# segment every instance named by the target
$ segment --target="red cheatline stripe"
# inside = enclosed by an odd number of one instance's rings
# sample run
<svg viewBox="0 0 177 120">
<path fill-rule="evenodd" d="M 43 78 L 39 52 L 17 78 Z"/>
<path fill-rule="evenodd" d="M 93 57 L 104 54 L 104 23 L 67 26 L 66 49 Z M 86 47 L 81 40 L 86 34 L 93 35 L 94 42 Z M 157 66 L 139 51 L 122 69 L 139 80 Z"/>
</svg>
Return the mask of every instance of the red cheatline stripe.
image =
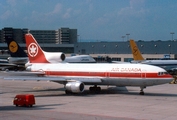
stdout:
<svg viewBox="0 0 177 120">
<path fill-rule="evenodd" d="M 100 77 L 120 77 L 135 78 L 140 78 L 144 77 L 149 78 L 172 78 L 172 76 L 168 74 L 162 75 L 158 75 L 158 73 L 122 73 L 110 72 L 112 73 L 106 72 L 74 72 L 66 71 L 68 72 L 64 71 L 45 71 L 46 75 L 61 76 L 80 76 L 95 77 L 93 76 L 97 77 L 95 76 Z"/>
</svg>

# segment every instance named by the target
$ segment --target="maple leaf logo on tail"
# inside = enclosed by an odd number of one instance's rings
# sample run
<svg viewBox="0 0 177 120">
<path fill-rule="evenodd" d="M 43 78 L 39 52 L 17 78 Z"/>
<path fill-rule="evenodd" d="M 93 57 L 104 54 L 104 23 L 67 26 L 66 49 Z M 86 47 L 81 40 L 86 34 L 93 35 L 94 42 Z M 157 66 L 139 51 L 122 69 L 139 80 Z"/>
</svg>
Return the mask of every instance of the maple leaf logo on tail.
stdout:
<svg viewBox="0 0 177 120">
<path fill-rule="evenodd" d="M 38 48 L 36 44 L 35 43 L 31 43 L 28 48 L 28 52 L 31 57 L 35 57 L 38 53 Z"/>
</svg>

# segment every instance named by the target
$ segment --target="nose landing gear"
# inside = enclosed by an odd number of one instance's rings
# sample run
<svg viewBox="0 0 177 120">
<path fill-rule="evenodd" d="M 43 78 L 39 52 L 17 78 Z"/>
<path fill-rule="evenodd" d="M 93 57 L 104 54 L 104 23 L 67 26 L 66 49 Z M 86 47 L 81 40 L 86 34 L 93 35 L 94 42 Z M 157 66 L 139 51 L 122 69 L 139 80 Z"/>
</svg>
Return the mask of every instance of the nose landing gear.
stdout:
<svg viewBox="0 0 177 120">
<path fill-rule="evenodd" d="M 176 75 L 172 76 L 174 77 L 173 81 L 170 82 L 170 84 L 177 84 L 177 76 Z"/>
<path fill-rule="evenodd" d="M 141 89 L 139 94 L 142 95 L 144 95 L 144 93 L 143 89 L 147 87 L 145 86 L 140 86 L 140 90 Z"/>
</svg>

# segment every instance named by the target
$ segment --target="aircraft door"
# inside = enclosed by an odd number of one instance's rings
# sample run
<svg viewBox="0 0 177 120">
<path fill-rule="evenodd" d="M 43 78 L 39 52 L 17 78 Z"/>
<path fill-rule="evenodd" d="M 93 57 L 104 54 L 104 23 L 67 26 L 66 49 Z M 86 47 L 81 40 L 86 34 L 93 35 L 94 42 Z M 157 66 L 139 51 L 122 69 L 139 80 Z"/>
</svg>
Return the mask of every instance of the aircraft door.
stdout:
<svg viewBox="0 0 177 120">
<path fill-rule="evenodd" d="M 105 72 L 105 77 L 109 77 L 108 78 L 110 77 L 110 72 Z"/>
<path fill-rule="evenodd" d="M 146 78 L 146 71 L 142 71 L 141 74 L 141 78 Z"/>
<path fill-rule="evenodd" d="M 47 69 L 46 71 L 46 75 L 50 75 L 50 69 Z"/>
</svg>

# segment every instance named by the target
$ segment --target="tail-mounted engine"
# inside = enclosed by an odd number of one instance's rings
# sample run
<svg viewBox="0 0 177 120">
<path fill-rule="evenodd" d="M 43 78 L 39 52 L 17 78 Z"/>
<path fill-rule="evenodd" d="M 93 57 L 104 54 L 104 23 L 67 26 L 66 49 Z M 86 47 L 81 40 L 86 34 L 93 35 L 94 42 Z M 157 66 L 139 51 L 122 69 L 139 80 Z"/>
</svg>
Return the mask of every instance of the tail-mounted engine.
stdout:
<svg viewBox="0 0 177 120">
<path fill-rule="evenodd" d="M 61 52 L 55 52 L 57 53 L 53 52 L 44 52 L 45 54 L 45 56 L 48 62 L 49 61 L 51 63 L 56 63 L 61 62 L 65 60 L 65 54 Z"/>
</svg>

